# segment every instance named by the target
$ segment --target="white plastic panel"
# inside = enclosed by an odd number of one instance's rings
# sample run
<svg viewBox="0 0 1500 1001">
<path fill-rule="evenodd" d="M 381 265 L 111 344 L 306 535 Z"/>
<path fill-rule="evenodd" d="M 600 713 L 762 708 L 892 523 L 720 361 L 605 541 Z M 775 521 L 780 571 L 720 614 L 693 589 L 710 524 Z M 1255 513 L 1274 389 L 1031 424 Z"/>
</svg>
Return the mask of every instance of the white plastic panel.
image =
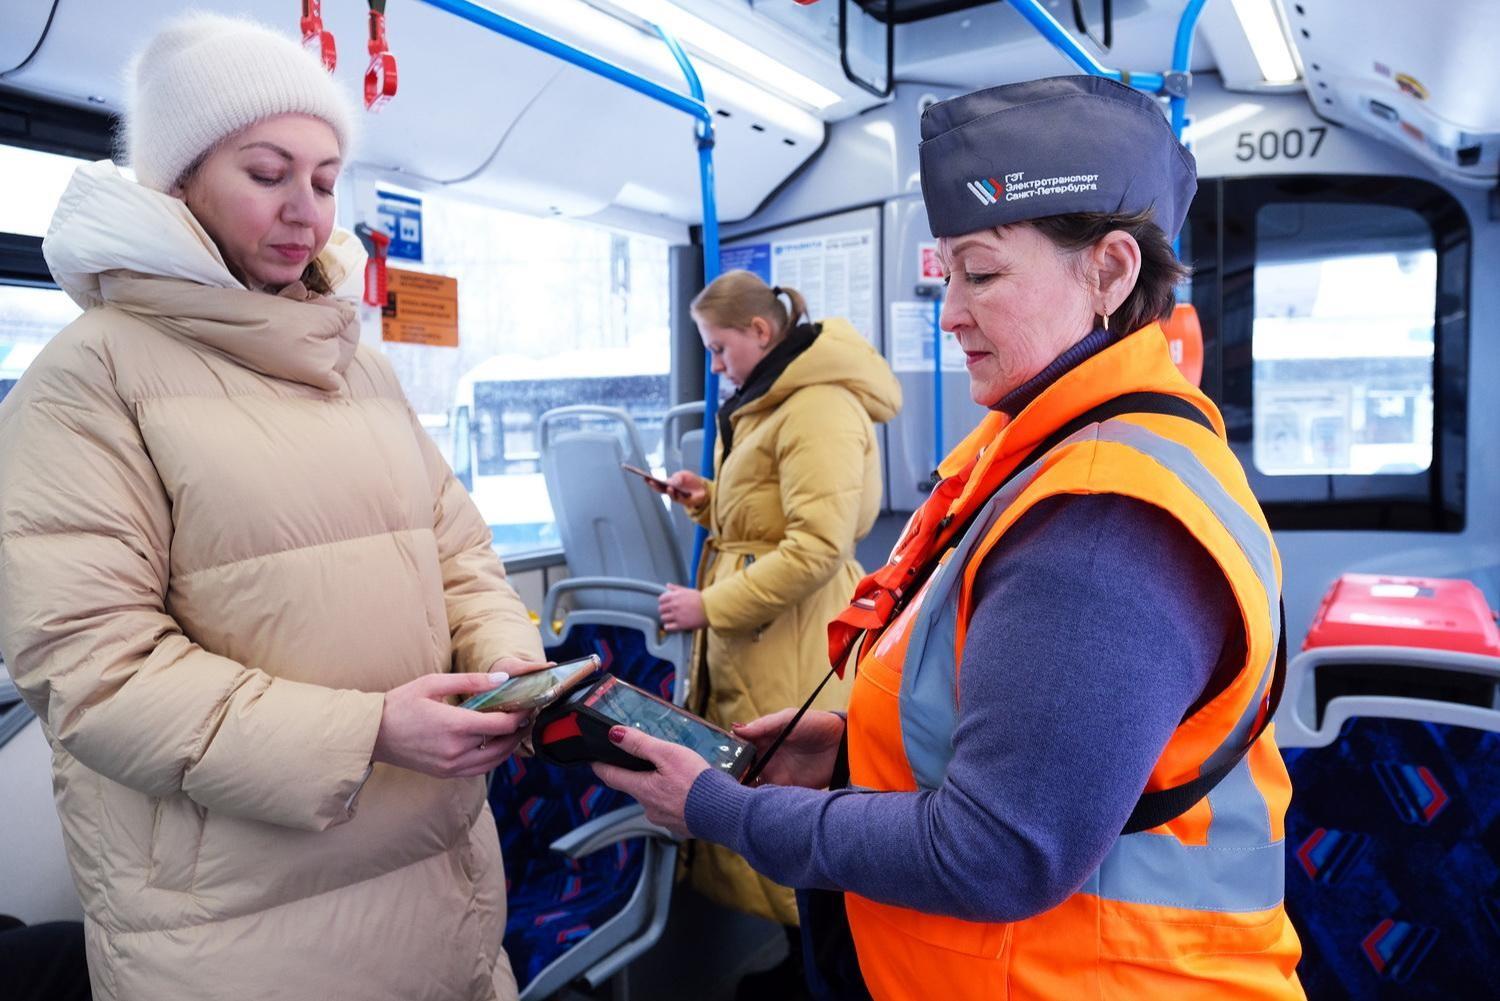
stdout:
<svg viewBox="0 0 1500 1001">
<path fill-rule="evenodd" d="M 1007 3 L 991 3 L 897 26 L 895 50 L 897 78 L 968 90 L 1021 80 L 1079 72 L 1074 64 L 1041 38 L 1037 31 Z M 1113 45 L 1108 53 L 1085 41 L 1083 46 L 1106 66 L 1136 71 L 1164 71 L 1170 64 L 1176 25 L 1185 0 L 1113 0 Z M 767 17 L 786 25 L 801 37 L 814 39 L 837 61 L 837 0 L 826 0 L 806 6 L 789 3 L 760 4 Z M 849 3 L 850 61 L 856 72 L 878 86 L 884 74 L 884 26 Z M 1077 37 L 1070 0 L 1044 0 L 1049 13 Z M 1195 49 L 1195 69 L 1211 67 L 1209 53 L 1201 46 Z"/>
<path fill-rule="evenodd" d="M 1334 125 L 1318 117 L 1302 91 L 1275 93 L 1238 93 L 1227 91 L 1214 75 L 1195 75 L 1186 138 L 1195 157 L 1200 177 L 1236 177 L 1294 173 L 1341 174 L 1390 174 L 1430 178 L 1434 176 L 1425 163 L 1409 153 L 1370 136 Z"/>
<path fill-rule="evenodd" d="M 401 73 L 398 95 L 377 115 L 364 115 L 356 162 L 404 176 L 415 188 L 440 183 L 524 212 L 606 216 L 616 221 L 669 219 L 681 224 L 702 221 L 692 117 L 416 0 L 395 0 L 388 8 L 388 39 Z M 824 125 L 814 114 L 709 64 L 697 67 L 711 106 L 729 114 L 716 117 L 719 214 L 727 220 L 748 215 L 823 143 Z M 167 18 L 183 9 L 175 0 L 142 0 L 128 5 L 105 0 L 61 0 L 47 42 L 31 63 L 4 82 L 46 98 L 84 105 L 97 96 L 108 110 L 120 111 L 126 62 Z M 661 40 L 575 0 L 513 0 L 488 6 L 684 94 L 688 91 L 681 72 Z M 365 65 L 366 7 L 360 3 L 323 4 L 324 21 L 340 46 L 337 76 L 353 95 L 360 93 Z M 208 0 L 197 7 L 253 17 L 295 33 L 297 5 L 276 0 Z M 0 51 L 7 51 L 13 37 L 41 30 L 7 6 L 0 18 Z M 47 6 L 28 0 L 27 9 Z"/>
<path fill-rule="evenodd" d="M 1399 146 L 1451 177 L 1473 183 L 1494 184 L 1500 162 L 1500 67 L 1493 50 L 1500 35 L 1500 5 L 1491 0 L 1444 0 L 1440 14 L 1429 5 L 1391 0 L 1287 0 L 1287 14 L 1314 106 L 1324 117 Z"/>
<path fill-rule="evenodd" d="M 25 61 L 42 37 L 52 5 L 51 0 L 13 0 L 0 8 L 0 74 L 8 73 Z"/>
</svg>

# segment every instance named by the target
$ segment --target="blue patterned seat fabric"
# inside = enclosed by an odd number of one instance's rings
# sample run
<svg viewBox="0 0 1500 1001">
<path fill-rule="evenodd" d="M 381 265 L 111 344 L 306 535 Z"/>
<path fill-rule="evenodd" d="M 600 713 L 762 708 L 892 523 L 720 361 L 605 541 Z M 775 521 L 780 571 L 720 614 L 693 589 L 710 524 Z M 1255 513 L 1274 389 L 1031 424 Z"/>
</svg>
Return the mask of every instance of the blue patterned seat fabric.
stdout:
<svg viewBox="0 0 1500 1001">
<path fill-rule="evenodd" d="M 574 861 L 550 850 L 552 842 L 598 816 L 631 804 L 633 800 L 600 784 L 588 768 L 562 768 L 537 759 L 513 757 L 495 773 L 488 798 L 501 834 L 509 900 L 509 911 L 504 943 L 520 986 L 524 987 L 543 969 L 623 908 L 640 879 L 643 853 L 640 838 L 621 843 Z M 605 671 L 670 700 L 674 681 L 673 665 L 650 654 L 640 631 L 605 625 L 573 626 L 565 642 L 547 650 L 548 657 L 559 662 L 598 653 Z"/>
<path fill-rule="evenodd" d="M 1287 819 L 1286 905 L 1303 944 L 1300 977 L 1311 1001 L 1354 999 L 1471 999 L 1500 997 L 1500 734 L 1466 727 L 1392 719 L 1367 718 L 1347 720 L 1338 739 L 1328 747 L 1284 750 L 1295 793 Z"/>
</svg>

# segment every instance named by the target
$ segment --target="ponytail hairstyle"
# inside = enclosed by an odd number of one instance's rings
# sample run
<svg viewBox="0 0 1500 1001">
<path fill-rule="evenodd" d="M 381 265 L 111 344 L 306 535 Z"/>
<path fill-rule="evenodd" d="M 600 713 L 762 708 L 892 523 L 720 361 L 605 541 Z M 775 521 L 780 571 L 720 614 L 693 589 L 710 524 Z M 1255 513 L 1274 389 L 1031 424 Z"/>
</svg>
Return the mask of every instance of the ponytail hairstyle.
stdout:
<svg viewBox="0 0 1500 1001">
<path fill-rule="evenodd" d="M 804 297 L 795 289 L 768 285 L 753 273 L 745 270 L 731 270 L 720 275 L 692 300 L 690 312 L 695 321 L 708 323 L 714 326 L 743 330 L 750 327 L 754 318 L 759 317 L 765 320 L 773 332 L 772 345 L 779 342 L 798 324 L 807 321 L 807 307 Z M 783 296 L 790 305 L 790 311 L 782 301 Z"/>
</svg>

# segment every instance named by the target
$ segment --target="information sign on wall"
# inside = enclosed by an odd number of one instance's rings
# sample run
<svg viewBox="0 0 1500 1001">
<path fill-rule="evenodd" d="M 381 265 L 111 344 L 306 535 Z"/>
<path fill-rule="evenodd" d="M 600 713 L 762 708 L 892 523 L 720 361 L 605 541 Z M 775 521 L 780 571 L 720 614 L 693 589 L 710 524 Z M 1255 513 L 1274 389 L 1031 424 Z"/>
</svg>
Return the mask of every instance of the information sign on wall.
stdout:
<svg viewBox="0 0 1500 1001">
<path fill-rule="evenodd" d="M 377 216 L 376 227 L 392 239 L 386 253 L 388 258 L 421 262 L 423 257 L 422 204 L 420 197 L 379 187 L 376 192 L 377 202 Z"/>
<path fill-rule="evenodd" d="M 897 372 L 931 372 L 933 368 L 933 332 L 934 304 L 930 301 L 896 301 L 891 303 L 890 325 L 887 332 L 890 348 L 888 355 L 892 369 Z M 945 372 L 961 372 L 966 370 L 965 356 L 952 332 L 942 331 L 942 367 Z"/>
<path fill-rule="evenodd" d="M 721 273 L 733 270 L 746 270 L 756 275 L 768 284 L 772 284 L 771 269 L 771 243 L 759 243 L 721 249 L 720 256 Z"/>
<path fill-rule="evenodd" d="M 923 242 L 918 244 L 918 283 L 925 285 L 941 285 L 943 281 L 943 269 L 938 257 L 938 248 L 936 242 Z"/>
<path fill-rule="evenodd" d="M 876 248 L 873 230 L 866 229 L 851 232 L 778 241 L 771 243 L 771 284 L 796 289 L 805 297 L 812 320 L 834 317 L 844 317 L 865 337 L 874 341 L 876 337 Z"/>
<path fill-rule="evenodd" d="M 456 348 L 459 344 L 457 278 L 391 268 L 388 272 L 388 301 L 382 312 L 382 336 L 384 341 Z"/>
</svg>

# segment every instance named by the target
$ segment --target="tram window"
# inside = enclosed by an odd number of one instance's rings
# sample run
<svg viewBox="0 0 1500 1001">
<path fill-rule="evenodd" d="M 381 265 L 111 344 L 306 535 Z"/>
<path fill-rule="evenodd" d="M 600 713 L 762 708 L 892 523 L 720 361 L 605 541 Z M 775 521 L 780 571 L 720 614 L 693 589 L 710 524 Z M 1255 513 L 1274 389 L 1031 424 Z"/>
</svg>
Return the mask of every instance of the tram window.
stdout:
<svg viewBox="0 0 1500 1001">
<path fill-rule="evenodd" d="M 636 422 L 651 461 L 660 464 L 662 417 L 669 406 L 670 322 L 668 247 L 664 240 L 621 233 L 571 220 L 521 215 L 430 192 L 423 196 L 423 264 L 391 263 L 458 278 L 460 331 L 458 349 L 391 343 L 382 344 L 425 427 L 468 488 L 489 525 L 497 548 L 506 555 L 561 547 L 542 474 L 537 433 L 542 412 L 570 404 L 597 404 L 624 409 Z"/>
<path fill-rule="evenodd" d="M 9 392 L 26 368 L 51 338 L 75 319 L 82 312 L 61 289 L 0 284 L 0 400 Z"/>
<path fill-rule="evenodd" d="M 1412 474 L 1427 471 L 1432 459 L 1434 325 L 1437 259 L 1428 228 L 1416 213 L 1401 208 L 1279 203 L 1260 207 L 1256 221 L 1259 252 L 1254 274 L 1253 377 L 1253 459 L 1258 471 L 1273 476 L 1313 474 L 1341 475 Z M 1347 224 L 1355 213 L 1406 217 L 1383 224 L 1388 231 L 1410 230 L 1409 247 L 1369 253 L 1367 242 L 1319 253 L 1320 234 L 1362 229 Z"/>
<path fill-rule="evenodd" d="M 55 208 L 74 170 L 85 161 L 65 155 L 0 144 L 0 177 L 5 177 L 5 183 L 0 185 L 0 232 L 38 237 L 44 236 Z"/>
<path fill-rule="evenodd" d="M 1190 295 L 1205 329 L 1205 388 L 1221 406 L 1229 436 L 1274 529 L 1459 531 L 1463 527 L 1470 228 L 1462 205 L 1437 185 L 1411 178 L 1300 175 L 1289 177 L 1218 179 L 1203 184 L 1190 212 L 1190 259 L 1195 271 Z"/>
</svg>

